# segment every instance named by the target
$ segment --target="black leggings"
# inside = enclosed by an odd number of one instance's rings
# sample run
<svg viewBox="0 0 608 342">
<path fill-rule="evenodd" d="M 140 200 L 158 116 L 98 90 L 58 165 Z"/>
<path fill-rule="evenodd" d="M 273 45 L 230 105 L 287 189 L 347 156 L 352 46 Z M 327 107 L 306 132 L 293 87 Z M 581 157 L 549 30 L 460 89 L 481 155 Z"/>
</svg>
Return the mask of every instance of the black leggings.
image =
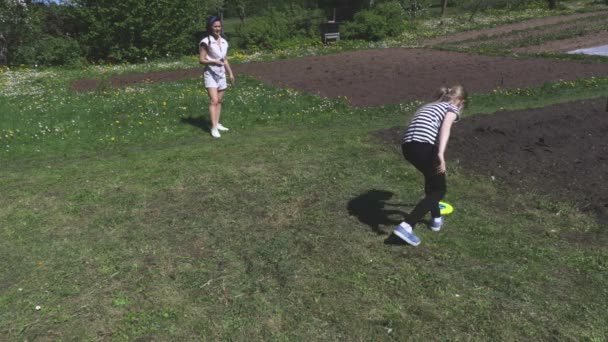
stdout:
<svg viewBox="0 0 608 342">
<path fill-rule="evenodd" d="M 439 164 L 436 146 L 428 143 L 414 142 L 409 142 L 402 145 L 402 152 L 405 158 L 424 175 L 425 185 L 425 196 L 416 206 L 405 221 L 413 227 L 430 211 L 433 219 L 441 216 L 438 202 L 445 196 L 447 190 L 445 173 L 437 173 L 436 169 Z"/>
</svg>

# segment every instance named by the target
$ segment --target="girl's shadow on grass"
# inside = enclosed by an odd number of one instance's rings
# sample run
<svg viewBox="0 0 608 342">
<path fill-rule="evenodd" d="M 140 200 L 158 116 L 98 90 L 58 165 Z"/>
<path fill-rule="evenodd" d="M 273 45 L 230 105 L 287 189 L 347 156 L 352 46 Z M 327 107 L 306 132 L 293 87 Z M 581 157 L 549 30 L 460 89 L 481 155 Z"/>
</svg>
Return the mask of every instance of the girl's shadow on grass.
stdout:
<svg viewBox="0 0 608 342">
<path fill-rule="evenodd" d="M 189 124 L 195 127 L 197 127 L 204 131 L 208 133 L 210 133 L 211 129 L 211 125 L 209 120 L 208 118 L 198 117 L 184 117 L 186 118 L 181 118 L 181 122 L 184 123 Z"/>
<path fill-rule="evenodd" d="M 388 234 L 380 227 L 387 226 L 392 227 L 402 222 L 407 213 L 397 209 L 387 208 L 387 206 L 392 207 L 400 206 L 405 204 L 392 203 L 386 202 L 392 198 L 394 194 L 392 192 L 383 190 L 369 190 L 349 201 L 347 208 L 350 215 L 357 217 L 359 221 L 367 225 L 377 234 L 381 235 Z"/>
</svg>

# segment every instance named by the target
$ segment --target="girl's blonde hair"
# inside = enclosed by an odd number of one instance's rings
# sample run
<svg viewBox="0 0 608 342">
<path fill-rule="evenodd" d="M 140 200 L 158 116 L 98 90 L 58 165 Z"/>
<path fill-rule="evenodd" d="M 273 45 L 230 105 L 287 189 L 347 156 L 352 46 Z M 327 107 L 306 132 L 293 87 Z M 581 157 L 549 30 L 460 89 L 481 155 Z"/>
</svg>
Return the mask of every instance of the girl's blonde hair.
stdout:
<svg viewBox="0 0 608 342">
<path fill-rule="evenodd" d="M 443 86 L 437 90 L 436 97 L 437 101 L 446 102 L 451 102 L 454 100 L 466 100 L 468 95 L 464 87 L 459 84 L 457 84 L 449 88 L 444 86 Z"/>
</svg>

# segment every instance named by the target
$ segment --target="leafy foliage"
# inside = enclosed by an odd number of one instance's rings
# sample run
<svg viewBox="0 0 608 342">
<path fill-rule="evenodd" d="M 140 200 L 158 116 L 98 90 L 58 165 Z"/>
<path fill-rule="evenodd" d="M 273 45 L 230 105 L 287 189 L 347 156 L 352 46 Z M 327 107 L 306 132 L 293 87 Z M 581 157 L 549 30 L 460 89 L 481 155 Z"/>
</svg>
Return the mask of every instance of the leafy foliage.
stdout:
<svg viewBox="0 0 608 342">
<path fill-rule="evenodd" d="M 275 50 L 304 43 L 307 47 L 319 41 L 319 24 L 332 16 L 334 8 L 338 8 L 337 20 L 341 22 L 341 44 L 354 44 L 347 39 L 377 41 L 398 36 L 405 37 L 418 28 L 420 19 L 437 13 L 432 8 L 439 0 L 182 0 L 178 1 L 164 0 L 147 1 L 141 0 L 71 0 L 58 3 L 47 0 L 0 0 L 0 35 L 4 45 L 0 53 L 0 63 L 38 65 L 76 64 L 84 61 L 103 62 L 133 62 L 167 56 L 189 55 L 195 53 L 206 18 L 211 14 L 241 22 L 241 26 L 228 37 L 233 46 L 253 50 Z M 459 14 L 470 12 L 470 18 L 497 11 L 513 11 L 547 8 L 547 0 L 461 0 L 448 3 Z M 585 6 L 596 6 L 608 0 L 583 0 Z M 566 9 L 566 2 L 572 3 L 576 0 L 560 0 L 560 10 Z M 462 18 L 458 18 L 456 26 L 461 26 Z"/>
<path fill-rule="evenodd" d="M 307 9 L 297 6 L 292 6 L 282 11 L 272 8 L 261 15 L 251 19 L 237 27 L 236 36 L 237 46 L 248 49 L 273 49 L 280 45 L 281 42 L 291 39 L 313 38 L 318 36 L 319 32 L 318 30 L 320 23 L 324 21 L 324 15 L 322 11 L 318 10 Z"/>
<path fill-rule="evenodd" d="M 35 15 L 34 17 L 24 0 L 2 0 L 0 3 L 0 31 L 9 49 L 7 56 L 3 56 L 10 62 L 16 59 L 12 47 L 16 47 L 33 40 L 37 32 L 34 31 L 40 26 L 35 24 Z"/>
<path fill-rule="evenodd" d="M 355 39 L 363 39 L 375 41 L 381 40 L 388 37 L 393 37 L 398 35 L 404 31 L 405 27 L 406 12 L 398 1 L 392 1 L 376 5 L 373 9 L 359 11 L 355 16 L 353 21 L 343 26 L 342 33 L 346 38 Z"/>
<path fill-rule="evenodd" d="M 108 0 L 97 1 L 89 0 L 76 0 L 79 5 L 76 9 L 80 18 L 86 23 L 87 31 L 81 38 L 82 42 L 88 47 L 87 57 L 94 60 L 134 61 L 145 58 L 164 56 L 168 54 L 183 54 L 192 52 L 196 46 L 193 42 L 195 33 L 203 26 L 198 4 L 193 1 L 183 1 L 177 6 L 171 0 L 159 0 L 152 2 L 137 0 L 127 0 L 119 2 Z"/>
<path fill-rule="evenodd" d="M 61 37 L 46 35 L 39 39 L 35 40 L 32 44 L 21 46 L 14 50 L 13 58 L 27 64 L 46 65 L 69 65 L 78 64 L 81 58 L 82 50 L 79 44 L 76 40 L 69 37 Z"/>
</svg>

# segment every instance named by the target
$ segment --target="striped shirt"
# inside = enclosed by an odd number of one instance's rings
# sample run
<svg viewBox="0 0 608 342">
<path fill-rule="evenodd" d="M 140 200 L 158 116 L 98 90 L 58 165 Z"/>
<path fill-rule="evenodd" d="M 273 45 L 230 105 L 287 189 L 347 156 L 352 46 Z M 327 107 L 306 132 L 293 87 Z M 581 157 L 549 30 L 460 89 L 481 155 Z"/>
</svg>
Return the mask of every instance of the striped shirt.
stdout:
<svg viewBox="0 0 608 342">
<path fill-rule="evenodd" d="M 455 113 L 457 117 L 455 121 L 458 121 L 460 117 L 460 112 L 457 106 L 448 102 L 434 102 L 425 105 L 418 109 L 406 131 L 403 133 L 401 141 L 402 144 L 409 142 L 423 142 L 435 145 L 438 139 L 440 127 L 447 113 L 451 112 Z"/>
</svg>

